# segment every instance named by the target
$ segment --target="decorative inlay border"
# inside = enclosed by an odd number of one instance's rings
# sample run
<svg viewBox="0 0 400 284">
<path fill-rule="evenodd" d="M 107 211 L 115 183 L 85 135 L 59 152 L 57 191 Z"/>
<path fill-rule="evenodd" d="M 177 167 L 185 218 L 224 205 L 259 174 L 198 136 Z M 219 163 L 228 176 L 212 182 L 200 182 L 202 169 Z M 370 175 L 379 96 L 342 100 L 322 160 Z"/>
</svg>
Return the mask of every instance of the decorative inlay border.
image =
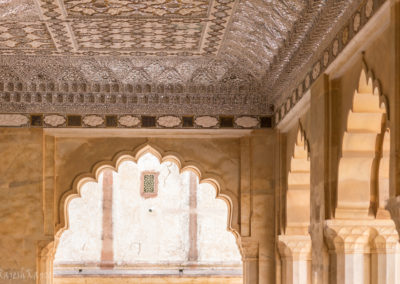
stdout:
<svg viewBox="0 0 400 284">
<path fill-rule="evenodd" d="M 164 128 L 175 129 L 218 129 L 222 128 L 241 129 L 272 128 L 272 116 L 247 116 L 243 115 L 237 116 L 228 116 L 222 115 L 218 116 L 210 115 L 186 115 L 182 116 L 170 115 L 151 116 L 127 114 L 112 114 L 108 115 L 100 114 L 89 114 L 85 115 L 52 113 L 48 114 L 29 114 L 19 113 L 21 114 L 0 113 L 0 127 L 18 127 L 61 128 L 151 128 L 160 129 Z"/>
<path fill-rule="evenodd" d="M 351 40 L 362 28 L 377 11 L 386 0 L 367 0 L 357 9 L 336 35 L 329 45 L 321 55 L 317 61 L 315 61 L 311 68 L 304 76 L 298 87 L 292 90 L 291 94 L 286 101 L 276 108 L 274 115 L 274 123 L 275 125 L 284 119 L 284 118 L 310 88 L 311 86 L 318 78 L 338 56 L 344 49 Z"/>
</svg>

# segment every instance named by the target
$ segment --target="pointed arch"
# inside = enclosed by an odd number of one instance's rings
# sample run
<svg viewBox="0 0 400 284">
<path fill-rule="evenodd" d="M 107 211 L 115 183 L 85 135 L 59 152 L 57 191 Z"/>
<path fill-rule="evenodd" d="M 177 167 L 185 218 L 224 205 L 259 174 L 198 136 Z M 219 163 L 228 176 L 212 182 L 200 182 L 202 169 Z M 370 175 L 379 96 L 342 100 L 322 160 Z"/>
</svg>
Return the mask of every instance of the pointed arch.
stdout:
<svg viewBox="0 0 400 284">
<path fill-rule="evenodd" d="M 358 88 L 354 91 L 352 109 L 348 111 L 346 128 L 343 137 L 338 173 L 338 180 L 337 201 L 335 213 L 335 218 L 364 218 L 373 217 L 377 210 L 378 186 L 377 177 L 379 169 L 379 153 L 383 144 L 379 142 L 383 137 L 386 130 L 386 123 L 389 117 L 386 97 L 382 95 L 380 84 L 375 78 L 372 71 L 368 70 L 367 66 L 363 61 L 363 65 L 359 79 Z"/>
<path fill-rule="evenodd" d="M 307 235 L 308 233 L 308 227 L 310 223 L 310 170 L 309 149 L 309 145 L 305 135 L 305 133 L 300 124 L 290 164 L 290 169 L 288 175 L 288 187 L 286 201 L 286 228 L 285 230 L 286 234 Z"/>
<path fill-rule="evenodd" d="M 305 133 L 300 123 L 291 159 L 288 177 L 288 187 L 286 195 L 286 221 L 284 234 L 278 236 L 278 247 L 282 263 L 281 278 L 282 283 L 311 283 L 311 238 L 308 232 L 310 223 L 310 170 L 309 145 Z"/>
</svg>

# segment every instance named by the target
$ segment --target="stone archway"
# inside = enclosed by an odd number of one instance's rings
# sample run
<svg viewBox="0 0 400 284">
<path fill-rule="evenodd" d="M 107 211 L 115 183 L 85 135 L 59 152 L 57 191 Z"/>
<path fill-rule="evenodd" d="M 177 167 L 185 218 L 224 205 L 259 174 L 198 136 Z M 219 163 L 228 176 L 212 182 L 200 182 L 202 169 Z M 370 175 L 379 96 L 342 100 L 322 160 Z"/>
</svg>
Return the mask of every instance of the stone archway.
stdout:
<svg viewBox="0 0 400 284">
<path fill-rule="evenodd" d="M 282 283 L 286 284 L 293 283 L 311 283 L 311 239 L 308 231 L 310 223 L 310 171 L 309 146 L 305 134 L 300 124 L 298 131 L 293 153 L 290 163 L 290 170 L 288 174 L 288 189 L 286 195 L 286 216 L 285 233 L 278 237 L 279 242 L 278 246 L 282 261 Z"/>
<path fill-rule="evenodd" d="M 330 250 L 332 283 L 379 283 L 384 279 L 384 283 L 395 283 L 395 266 L 386 266 L 388 262 L 395 263 L 398 244 L 398 236 L 394 224 L 385 208 L 389 194 L 388 184 L 390 139 L 388 127 L 388 109 L 386 97 L 382 95 L 380 84 L 371 72 L 363 62 L 357 89 L 354 93 L 352 108 L 348 113 L 342 144 L 342 155 L 339 161 L 338 170 L 337 202 L 335 210 L 334 219 L 326 221 L 324 230 L 325 240 Z"/>
<path fill-rule="evenodd" d="M 357 90 L 354 92 L 352 109 L 348 111 L 346 129 L 343 136 L 341 152 L 341 157 L 339 163 L 338 178 L 337 203 L 334 217 L 343 219 L 348 217 L 365 219 L 374 214 L 373 202 L 376 197 L 373 170 L 377 149 L 379 146 L 377 142 L 379 135 L 386 130 L 385 123 L 387 119 L 387 110 L 385 98 L 381 93 L 381 89 L 378 81 L 374 79 L 373 75 L 364 64 L 360 76 Z"/>
<path fill-rule="evenodd" d="M 243 249 L 241 245 L 241 240 L 240 235 L 232 226 L 233 215 L 238 213 L 236 207 L 238 202 L 234 196 L 230 196 L 229 192 L 226 194 L 222 193 L 224 186 L 222 179 L 215 175 L 205 172 L 201 166 L 193 162 L 185 163 L 176 153 L 169 153 L 162 155 L 162 151 L 158 150 L 153 146 L 147 144 L 137 148 L 134 152 L 125 152 L 119 153 L 110 161 L 104 161 L 96 164 L 91 172 L 77 176 L 73 183 L 72 189 L 65 193 L 60 200 L 59 205 L 60 222 L 56 227 L 56 231 L 54 240 L 43 245 L 39 258 L 39 283 L 44 283 L 48 284 L 52 283 L 52 273 L 54 256 L 62 233 L 69 228 L 68 204 L 75 198 L 80 198 L 80 190 L 85 183 L 98 181 L 101 173 L 108 170 L 116 171 L 121 163 L 125 161 L 131 161 L 136 162 L 144 155 L 150 153 L 156 157 L 160 163 L 167 162 L 172 162 L 177 166 L 180 172 L 191 171 L 197 176 L 200 184 L 206 183 L 211 185 L 215 190 L 217 199 L 222 199 L 227 205 L 228 212 L 227 217 L 227 230 L 231 232 L 234 236 L 241 253 Z"/>
</svg>

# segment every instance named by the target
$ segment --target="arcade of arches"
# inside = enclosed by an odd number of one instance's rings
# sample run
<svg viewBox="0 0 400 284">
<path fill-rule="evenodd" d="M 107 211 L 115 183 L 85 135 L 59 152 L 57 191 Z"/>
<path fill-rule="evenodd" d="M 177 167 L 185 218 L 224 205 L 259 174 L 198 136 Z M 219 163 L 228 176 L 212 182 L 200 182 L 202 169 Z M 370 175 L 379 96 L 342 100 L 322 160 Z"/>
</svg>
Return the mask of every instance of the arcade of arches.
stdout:
<svg viewBox="0 0 400 284">
<path fill-rule="evenodd" d="M 0 284 L 129 283 L 360 284 L 400 284 L 400 0 L 320 1 L 276 1 L 276 9 L 269 6 L 271 1 L 170 1 L 166 4 L 143 4 L 146 8 L 137 8 L 137 1 L 86 1 L 84 5 L 74 0 L 19 0 L 0 3 L 0 187 Z M 118 32 L 128 30 L 133 21 L 143 32 L 143 46 L 133 47 L 141 36 L 127 31 L 120 39 Z M 155 39 L 161 30 L 169 35 L 170 41 Z M 183 14 L 162 18 L 166 10 Z M 17 16 L 10 20 L 4 5 Z M 180 22 L 165 28 L 163 22 Z M 250 26 L 257 27 L 248 33 L 242 31 Z M 265 15 L 251 9 L 267 9 Z M 319 25 L 307 27 L 308 20 Z M 269 44 L 256 45 L 264 39 Z"/>
</svg>

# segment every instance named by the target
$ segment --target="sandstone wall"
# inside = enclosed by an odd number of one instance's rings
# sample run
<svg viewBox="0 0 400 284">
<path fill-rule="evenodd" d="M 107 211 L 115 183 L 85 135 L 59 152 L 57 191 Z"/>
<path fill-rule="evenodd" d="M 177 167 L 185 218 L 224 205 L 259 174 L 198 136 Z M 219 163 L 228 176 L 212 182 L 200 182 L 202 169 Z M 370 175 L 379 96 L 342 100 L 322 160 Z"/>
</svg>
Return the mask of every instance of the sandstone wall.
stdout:
<svg viewBox="0 0 400 284">
<path fill-rule="evenodd" d="M 42 150 L 43 142 L 42 130 L 33 129 L 0 129 L 0 153 L 2 162 L 0 166 L 0 197 L 1 201 L 0 209 L 0 283 L 35 283 L 38 242 L 45 239 L 43 223 L 42 191 L 43 179 L 43 154 Z"/>
</svg>

